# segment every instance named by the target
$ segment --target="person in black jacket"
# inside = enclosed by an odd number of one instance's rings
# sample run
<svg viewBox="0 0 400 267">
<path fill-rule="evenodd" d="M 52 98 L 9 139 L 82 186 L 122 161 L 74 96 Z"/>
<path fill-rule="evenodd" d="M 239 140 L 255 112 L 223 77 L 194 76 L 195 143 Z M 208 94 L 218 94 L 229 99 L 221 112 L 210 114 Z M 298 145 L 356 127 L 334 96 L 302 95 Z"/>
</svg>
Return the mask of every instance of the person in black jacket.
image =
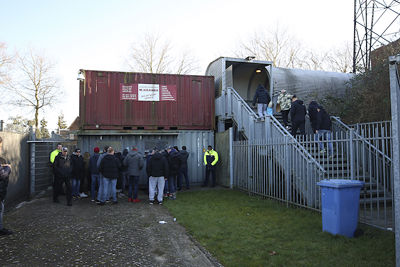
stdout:
<svg viewBox="0 0 400 267">
<path fill-rule="evenodd" d="M 107 151 L 107 153 L 101 161 L 99 170 L 101 173 L 103 177 L 103 182 L 104 188 L 108 188 L 109 184 L 111 184 L 111 193 L 113 200 L 113 204 L 117 204 L 118 203 L 116 195 L 116 186 L 117 180 L 121 166 L 121 164 L 120 160 L 115 157 L 114 153 L 114 149 L 110 146 Z M 104 205 L 106 200 L 108 197 L 108 191 L 104 190 L 99 204 Z"/>
<path fill-rule="evenodd" d="M 169 174 L 169 166 L 166 158 L 156 149 L 154 149 L 151 154 L 151 156 L 147 164 L 146 169 L 147 174 L 149 177 L 149 198 L 150 204 L 154 204 L 155 188 L 158 187 L 158 191 L 157 198 L 159 204 L 163 204 L 163 194 L 166 178 Z"/>
<path fill-rule="evenodd" d="M 78 147 L 71 156 L 72 168 L 71 187 L 72 185 L 72 196 L 75 200 L 82 196 L 83 197 L 87 197 L 87 195 L 86 194 L 82 195 L 79 193 L 81 181 L 83 180 L 84 172 L 84 160 L 81 154 L 81 151 Z"/>
<path fill-rule="evenodd" d="M 6 162 L 4 158 L 0 158 L 0 235 L 9 235 L 13 233 L 12 231 L 3 227 L 3 223 L 4 203 L 7 192 L 7 189 L 9 180 L 9 176 L 11 172 L 11 167 L 8 163 L 7 165 Z M 0 136 L 0 145 L 2 140 Z"/>
<path fill-rule="evenodd" d="M 300 129 L 300 133 L 305 136 L 305 121 L 306 109 L 303 103 L 303 101 L 297 99 L 296 95 L 293 95 L 292 100 L 291 108 L 290 111 L 292 126 L 291 134 L 295 137 L 297 133 L 297 130 Z"/>
<path fill-rule="evenodd" d="M 182 188 L 182 183 L 183 177 L 185 178 L 186 188 L 186 189 L 190 189 L 188 174 L 188 166 L 187 162 L 189 155 L 189 154 L 186 150 L 186 146 L 182 146 L 182 150 L 180 152 L 179 150 L 181 164 L 180 166 L 178 180 L 178 190 L 181 190 Z"/>
<path fill-rule="evenodd" d="M 308 110 L 308 114 L 310 119 L 311 125 L 314 134 L 315 132 L 316 134 L 317 115 L 318 111 L 317 112 L 318 107 L 318 103 L 316 101 L 312 101 L 309 103 Z"/>
<path fill-rule="evenodd" d="M 99 147 L 95 147 L 94 150 L 94 155 L 91 156 L 89 162 L 89 169 L 91 176 L 91 200 L 93 203 L 96 199 L 95 190 L 96 192 L 96 187 L 98 188 L 100 185 L 100 180 L 99 182 L 100 176 L 99 171 L 97 167 L 97 163 L 99 156 Z"/>
<path fill-rule="evenodd" d="M 71 183 L 70 181 L 72 173 L 72 163 L 70 158 L 68 154 L 68 147 L 63 147 L 61 154 L 57 155 L 54 162 L 54 168 L 56 177 L 54 185 L 55 187 L 53 190 L 53 202 L 59 203 L 58 196 L 61 192 L 63 183 L 65 183 L 66 189 L 66 197 L 68 206 L 72 206 Z"/>
<path fill-rule="evenodd" d="M 328 149 L 329 154 L 332 158 L 333 154 L 333 146 L 331 140 L 331 120 L 329 115 L 322 106 L 318 106 L 317 110 L 316 129 L 316 138 L 319 142 L 319 145 L 320 153 L 325 153 L 326 151 L 324 148 L 324 142 L 320 140 L 322 139 L 327 139 Z"/>
<path fill-rule="evenodd" d="M 178 152 L 179 151 L 176 151 L 174 147 L 169 147 L 168 149 L 167 147 L 168 157 L 169 169 L 168 184 L 169 190 L 170 196 L 169 194 L 170 199 L 174 200 L 176 199 L 177 179 L 177 178 L 181 164 L 180 156 Z"/>
<path fill-rule="evenodd" d="M 264 120 L 264 117 L 267 116 L 267 107 L 271 99 L 268 92 L 266 88 L 260 84 L 259 84 L 257 88 L 256 92 L 253 99 L 253 105 L 254 107 L 257 102 L 257 110 L 259 115 L 262 120 Z"/>
</svg>

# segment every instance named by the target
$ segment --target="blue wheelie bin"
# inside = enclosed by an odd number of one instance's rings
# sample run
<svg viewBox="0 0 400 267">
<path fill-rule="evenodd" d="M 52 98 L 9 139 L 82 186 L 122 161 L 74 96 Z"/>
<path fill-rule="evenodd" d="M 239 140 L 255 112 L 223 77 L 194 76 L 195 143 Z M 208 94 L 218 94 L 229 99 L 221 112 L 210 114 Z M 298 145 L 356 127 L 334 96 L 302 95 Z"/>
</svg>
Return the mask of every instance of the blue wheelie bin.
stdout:
<svg viewBox="0 0 400 267">
<path fill-rule="evenodd" d="M 358 219 L 359 205 L 360 191 L 364 184 L 363 182 L 357 180 L 335 179 L 331 179 L 329 180 L 322 180 L 316 184 L 321 187 L 322 213 L 322 230 L 335 235 L 341 235 L 349 237 L 354 237 L 354 233 L 357 227 Z"/>
</svg>

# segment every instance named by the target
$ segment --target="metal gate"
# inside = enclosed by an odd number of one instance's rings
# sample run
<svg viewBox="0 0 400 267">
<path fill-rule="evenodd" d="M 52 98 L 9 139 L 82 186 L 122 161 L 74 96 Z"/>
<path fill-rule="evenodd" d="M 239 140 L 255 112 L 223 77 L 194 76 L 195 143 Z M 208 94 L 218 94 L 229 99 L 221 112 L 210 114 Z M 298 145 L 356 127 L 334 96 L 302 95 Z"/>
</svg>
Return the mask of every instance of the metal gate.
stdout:
<svg viewBox="0 0 400 267">
<path fill-rule="evenodd" d="M 30 196 L 33 196 L 42 191 L 47 189 L 52 186 L 53 182 L 53 174 L 49 159 L 51 152 L 57 147 L 57 143 L 61 143 L 65 146 L 69 148 L 70 151 L 76 147 L 76 141 L 68 141 L 68 142 L 57 140 L 29 140 L 28 143 L 30 147 Z"/>
</svg>

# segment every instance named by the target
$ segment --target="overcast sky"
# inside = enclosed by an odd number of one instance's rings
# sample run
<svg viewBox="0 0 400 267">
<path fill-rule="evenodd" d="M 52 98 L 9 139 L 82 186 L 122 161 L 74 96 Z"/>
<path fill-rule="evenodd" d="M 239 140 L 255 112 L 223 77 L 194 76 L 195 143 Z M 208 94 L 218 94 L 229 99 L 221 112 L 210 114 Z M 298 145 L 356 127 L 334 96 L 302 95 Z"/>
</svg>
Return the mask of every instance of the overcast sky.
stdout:
<svg viewBox="0 0 400 267">
<path fill-rule="evenodd" d="M 77 73 L 79 69 L 126 71 L 125 61 L 131 43 L 138 40 L 147 32 L 160 34 L 171 41 L 174 46 L 189 49 L 199 62 L 199 70 L 197 74 L 204 74 L 208 64 L 219 56 L 234 56 L 233 52 L 241 40 L 245 40 L 256 31 L 272 29 L 278 24 L 300 40 L 304 47 L 321 51 L 342 46 L 347 42 L 352 43 L 353 35 L 353 1 L 345 0 L 328 1 L 314 0 L 277 0 L 238 1 L 234 0 L 224 1 L 212 0 L 193 1 L 189 0 L 183 1 L 174 0 L 164 1 L 149 0 L 145 1 L 123 0 L 104 1 L 96 0 L 77 1 L 73 0 L 65 1 L 46 0 L 26 1 L 18 0 L 8 1 L 2 0 L 0 4 L 0 42 L 6 42 L 9 52 L 19 51 L 29 47 L 43 51 L 48 58 L 55 63 L 60 86 L 65 93 L 63 101 L 56 107 L 43 113 L 48 121 L 51 130 L 56 128 L 56 118 L 60 111 L 64 112 L 68 125 L 78 116 L 79 108 Z M 11 111 L 3 105 L 0 109 L 0 119 L 6 120 L 10 115 L 21 114 L 33 119 L 33 111 L 31 116 L 18 110 Z"/>
</svg>

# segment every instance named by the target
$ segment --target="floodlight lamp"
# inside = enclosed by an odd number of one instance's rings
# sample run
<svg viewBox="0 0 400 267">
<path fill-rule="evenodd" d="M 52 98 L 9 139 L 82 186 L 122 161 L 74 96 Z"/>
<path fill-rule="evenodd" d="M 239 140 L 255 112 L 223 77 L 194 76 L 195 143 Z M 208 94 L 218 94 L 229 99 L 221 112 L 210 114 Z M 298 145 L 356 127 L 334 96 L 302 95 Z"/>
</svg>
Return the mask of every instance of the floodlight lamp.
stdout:
<svg viewBox="0 0 400 267">
<path fill-rule="evenodd" d="M 78 75 L 77 80 L 82 81 L 86 80 L 85 79 L 85 78 L 84 74 L 82 70 L 81 69 L 78 73 Z"/>
<path fill-rule="evenodd" d="M 257 73 L 261 73 L 261 70 L 260 69 L 256 69 L 255 73 L 256 72 Z"/>
<path fill-rule="evenodd" d="M 248 56 L 244 59 L 250 61 L 256 58 L 254 57 L 256 56 Z"/>
</svg>

